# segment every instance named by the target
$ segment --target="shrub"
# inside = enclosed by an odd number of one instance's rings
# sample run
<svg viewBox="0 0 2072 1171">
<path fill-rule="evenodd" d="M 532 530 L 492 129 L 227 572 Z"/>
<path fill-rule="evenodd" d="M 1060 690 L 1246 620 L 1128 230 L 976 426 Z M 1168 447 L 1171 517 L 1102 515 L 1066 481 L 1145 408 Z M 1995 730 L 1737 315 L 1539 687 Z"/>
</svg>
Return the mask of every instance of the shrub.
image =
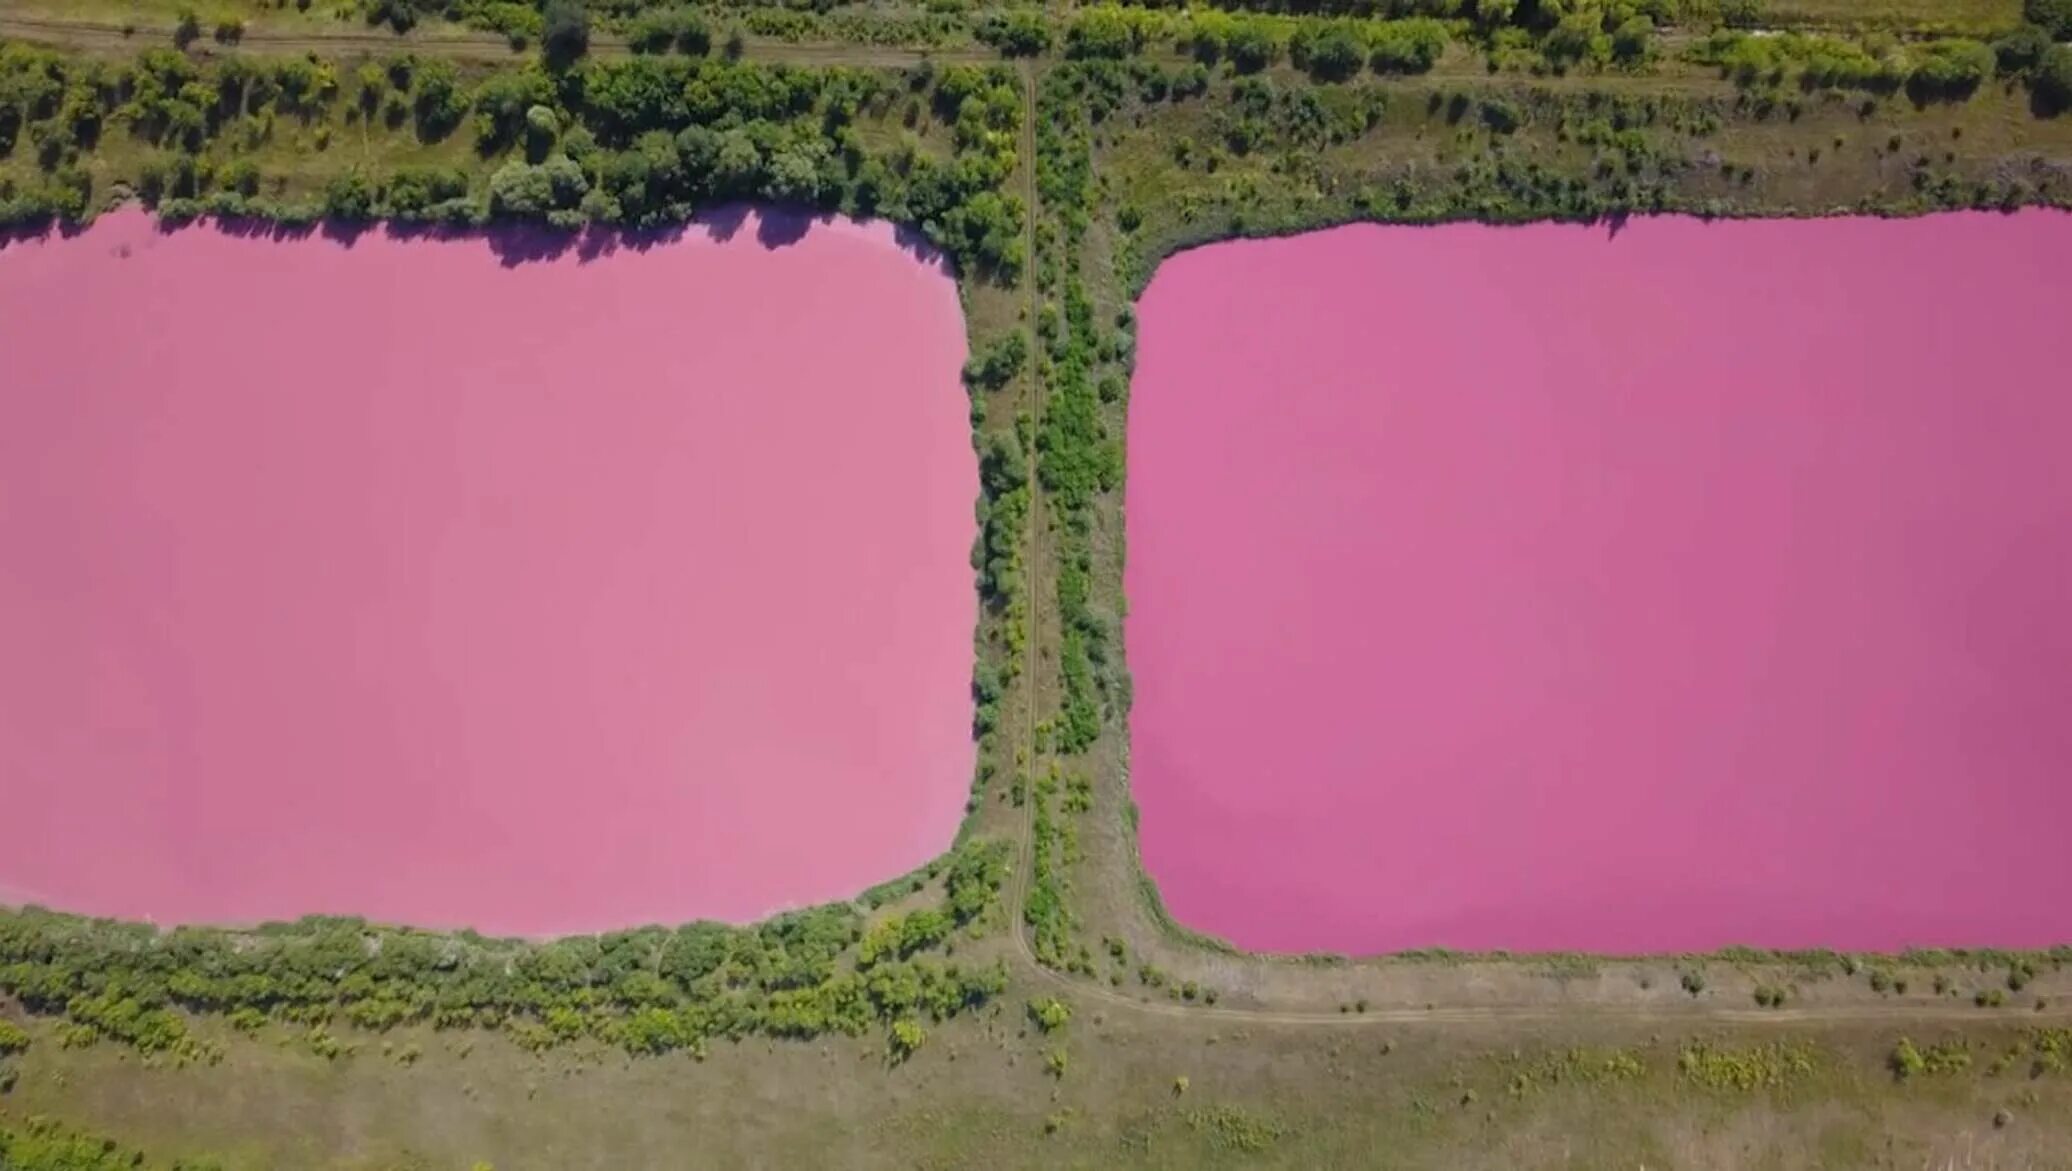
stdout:
<svg viewBox="0 0 2072 1171">
<path fill-rule="evenodd" d="M 1043 1033 L 1055 1032 L 1065 1027 L 1071 1017 L 1069 1006 L 1052 996 L 1043 1000 L 1030 1002 L 1028 1006 L 1029 1015 Z"/>
<path fill-rule="evenodd" d="M 543 9 L 541 40 L 543 56 L 550 66 L 567 68 L 587 53 L 589 46 L 589 24 L 587 12 L 578 0 L 548 0 Z"/>
<path fill-rule="evenodd" d="M 1514 133 L 1522 124 L 1523 118 L 1516 105 L 1503 98 L 1487 98 L 1480 103 L 1480 118 L 1491 131 L 1500 134 Z"/>
<path fill-rule="evenodd" d="M 1143 42 L 1142 28 L 1134 14 L 1115 6 L 1099 6 L 1080 10 L 1073 18 L 1066 31 L 1066 54 L 1072 58 L 1119 59 L 1129 57 L 1139 51 Z"/>
<path fill-rule="evenodd" d="M 1917 1076 L 1925 1071 L 1926 1061 L 1918 1049 L 1908 1038 L 1902 1037 L 1896 1044 L 1887 1062 L 1896 1079 L 1904 1081 Z"/>
<path fill-rule="evenodd" d="M 1367 47 L 1358 25 L 1347 20 L 1304 25 L 1292 38 L 1290 46 L 1291 60 L 1319 81 L 1342 81 L 1356 75 L 1366 58 Z"/>
<path fill-rule="evenodd" d="M 2038 26 L 2054 41 L 2072 40 L 2072 0 L 2025 0 L 2023 11 L 2025 20 L 2029 23 Z"/>
<path fill-rule="evenodd" d="M 1997 39 L 1993 44 L 1997 69 L 2004 75 L 2025 74 L 2036 66 L 2051 46 L 2051 38 L 2044 30 L 2034 24 L 2025 24 Z"/>
<path fill-rule="evenodd" d="M 1431 18 L 1384 22 L 1376 27 L 1371 39 L 1370 65 L 1376 72 L 1388 74 L 1426 73 L 1436 64 L 1448 45 L 1448 37 L 1444 24 Z"/>
<path fill-rule="evenodd" d="M 2047 115 L 2054 115 L 2072 108 L 2072 46 L 2054 45 L 2041 56 L 2031 82 L 2033 93 L 2041 112 Z"/>
<path fill-rule="evenodd" d="M 926 1032 L 919 1023 L 909 1018 L 895 1020 L 890 1027 L 888 1049 L 894 1063 L 902 1062 L 913 1055 L 926 1041 Z"/>
<path fill-rule="evenodd" d="M 0 1057 L 25 1051 L 30 1045 L 30 1039 L 27 1033 L 18 1026 L 4 1019 L 0 1019 Z"/>
<path fill-rule="evenodd" d="M 1033 56 L 1048 51 L 1053 43 L 1048 21 L 1039 9 L 1016 9 L 1003 13 L 992 13 L 980 22 L 973 33 L 981 42 L 990 45 L 1006 57 Z"/>
<path fill-rule="evenodd" d="M 1966 40 L 1946 40 L 1931 43 L 1921 48 L 1922 57 L 1914 64 L 1907 78 L 1908 93 L 1918 101 L 1962 99 L 1968 97 L 1994 72 L 1995 52 L 1979 42 Z"/>
<path fill-rule="evenodd" d="M 1696 969 L 1688 969 L 1680 975 L 1680 986 L 1690 995 L 1695 997 L 1701 994 L 1706 986 L 1706 981 L 1702 972 Z"/>
</svg>

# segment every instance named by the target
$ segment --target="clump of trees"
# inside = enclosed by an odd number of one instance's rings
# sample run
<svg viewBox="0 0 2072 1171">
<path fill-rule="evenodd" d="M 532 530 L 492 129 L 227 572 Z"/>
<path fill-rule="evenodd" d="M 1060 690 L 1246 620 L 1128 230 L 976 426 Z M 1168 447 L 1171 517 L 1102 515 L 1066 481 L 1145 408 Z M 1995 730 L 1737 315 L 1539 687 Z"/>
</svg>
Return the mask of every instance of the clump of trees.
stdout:
<svg viewBox="0 0 2072 1171">
<path fill-rule="evenodd" d="M 1006 68 L 953 67 L 918 78 L 920 104 L 954 131 L 951 157 L 923 152 L 913 140 L 891 149 L 867 149 L 855 125 L 865 111 L 884 112 L 909 93 L 899 77 L 881 71 L 795 68 L 697 57 L 651 56 L 500 69 L 469 82 L 447 60 L 400 57 L 344 81 L 329 62 L 305 58 L 200 60 L 159 48 L 126 62 L 109 63 L 0 44 L 0 155 L 27 141 L 37 147 L 37 177 L 0 186 L 0 226 L 83 219 L 94 199 L 93 156 L 105 134 L 124 134 L 157 148 L 128 180 L 137 193 L 173 220 L 218 213 L 302 224 L 324 215 L 355 221 L 384 218 L 462 226 L 502 219 L 570 228 L 591 223 L 647 228 L 676 224 L 715 204 L 754 199 L 913 223 L 972 275 L 1011 282 L 1026 261 L 1019 200 L 1007 189 L 1021 114 L 1019 89 Z M 431 144 L 471 126 L 480 169 L 410 167 L 333 172 L 300 201 L 279 192 L 312 186 L 292 172 L 261 176 L 245 150 L 287 119 L 327 134 L 334 117 L 375 118 Z M 690 32 L 677 22 L 667 26 L 679 45 Z"/>
</svg>

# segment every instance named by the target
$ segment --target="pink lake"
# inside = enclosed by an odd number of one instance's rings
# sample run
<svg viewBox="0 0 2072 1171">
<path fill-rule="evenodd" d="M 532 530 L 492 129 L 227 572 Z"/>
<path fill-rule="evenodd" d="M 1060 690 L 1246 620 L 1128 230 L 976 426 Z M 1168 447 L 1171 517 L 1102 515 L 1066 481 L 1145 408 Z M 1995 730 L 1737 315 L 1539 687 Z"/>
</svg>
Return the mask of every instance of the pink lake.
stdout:
<svg viewBox="0 0 2072 1171">
<path fill-rule="evenodd" d="M 0 804 L 7 826 L 0 899 L 163 922 L 240 922 L 327 912 L 503 933 L 553 934 L 701 918 L 737 920 L 852 894 L 923 863 L 950 844 L 971 781 L 976 467 L 959 373 L 966 346 L 954 281 L 879 224 L 747 222 L 653 247 L 506 265 L 484 240 L 263 241 L 199 227 L 165 235 L 128 210 L 75 237 L 0 249 Z"/>
<path fill-rule="evenodd" d="M 1178 921 L 1248 948 L 1366 953 L 1418 947 L 1639 952 L 1754 946 L 2048 945 L 2072 941 L 2072 379 L 2067 348 L 2072 215 L 1786 222 L 1636 221 L 1619 233 L 1574 226 L 1346 229 L 1192 250 L 1164 264 L 1144 296 L 1129 428 L 1127 654 L 1135 682 L 1131 774 L 1146 864 Z"/>
</svg>

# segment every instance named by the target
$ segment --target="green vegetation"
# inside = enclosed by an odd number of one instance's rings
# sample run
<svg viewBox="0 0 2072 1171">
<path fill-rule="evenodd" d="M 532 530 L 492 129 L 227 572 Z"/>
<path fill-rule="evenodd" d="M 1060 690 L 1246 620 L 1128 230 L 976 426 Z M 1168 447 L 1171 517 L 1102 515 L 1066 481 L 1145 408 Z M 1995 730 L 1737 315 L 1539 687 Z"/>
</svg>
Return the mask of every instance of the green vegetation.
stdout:
<svg viewBox="0 0 2072 1171">
<path fill-rule="evenodd" d="M 0 226 L 37 226 L 53 219 L 82 220 L 126 188 L 175 222 L 208 213 L 307 225 L 320 217 L 471 227 L 497 221 L 535 221 L 566 230 L 592 223 L 648 229 L 681 223 L 702 208 L 753 198 L 914 223 L 971 274 L 1011 284 L 1024 262 L 1019 199 L 1002 188 L 1016 164 L 1013 136 L 1021 111 L 1014 79 L 1003 70 L 957 67 L 910 78 L 859 70 L 815 70 L 680 57 L 585 61 L 564 71 L 507 67 L 469 81 L 444 61 L 401 58 L 348 75 L 331 63 L 293 57 L 264 64 L 235 55 L 202 62 L 168 50 L 145 50 L 129 62 L 110 63 L 9 44 L 0 47 Z M 912 137 L 892 149 L 867 147 L 862 124 L 888 120 L 895 106 L 929 110 L 952 134 L 948 160 L 924 151 Z M 393 144 L 390 154 L 419 161 L 367 165 L 333 157 L 334 128 Z M 472 142 L 447 145 L 466 121 Z"/>
<path fill-rule="evenodd" d="M 1817 1071 L 1814 1051 L 1808 1046 L 1781 1042 L 1742 1046 L 1701 1041 L 1686 1045 L 1678 1055 L 1677 1069 L 1688 1082 L 1708 1090 L 1727 1091 L 1777 1090 L 1787 1088 L 1814 1075 Z"/>
<path fill-rule="evenodd" d="M 30 1010 L 63 1017 L 68 1045 L 110 1041 L 172 1061 L 219 1061 L 221 1047 L 194 1034 L 192 1014 L 223 1014 L 248 1027 L 261 1018 L 320 1030 L 335 1023 L 374 1033 L 416 1024 L 443 1029 L 501 1028 L 536 1048 L 586 1038 L 636 1053 L 703 1052 L 711 1041 L 759 1035 L 805 1039 L 826 1034 L 862 1035 L 873 1025 L 924 1016 L 940 1021 L 985 1005 L 1004 990 L 1008 976 L 999 964 L 972 966 L 937 958 L 957 931 L 982 923 L 1007 873 L 1001 844 L 974 840 L 949 856 L 940 904 L 865 923 L 856 908 L 841 904 L 783 915 L 749 929 L 704 922 L 531 944 L 370 926 L 358 920 L 315 918 L 243 932 L 190 928 L 161 933 L 147 926 L 87 920 L 32 910 L 0 912 L 0 990 Z"/>
</svg>

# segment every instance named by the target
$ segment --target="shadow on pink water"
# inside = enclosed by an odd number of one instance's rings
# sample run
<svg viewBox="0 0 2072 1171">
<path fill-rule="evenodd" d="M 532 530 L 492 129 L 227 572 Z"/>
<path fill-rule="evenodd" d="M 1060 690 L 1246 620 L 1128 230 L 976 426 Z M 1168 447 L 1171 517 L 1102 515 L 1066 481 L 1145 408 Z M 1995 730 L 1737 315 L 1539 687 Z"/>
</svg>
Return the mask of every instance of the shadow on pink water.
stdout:
<svg viewBox="0 0 2072 1171">
<path fill-rule="evenodd" d="M 2048 945 L 2072 940 L 2072 719 L 2072 402 L 2062 347 L 2072 216 L 2027 214 L 1784 222 L 1634 221 L 1615 237 L 1576 226 L 1345 229 L 1198 249 L 1167 262 L 1145 294 L 1129 431 L 1127 652 L 1135 682 L 1131 769 L 1146 865 L 1179 921 L 1254 949 L 1371 952 L 1418 947 L 1645 952 L 1726 946 Z"/>
<path fill-rule="evenodd" d="M 239 922 L 320 913 L 545 935 L 710 917 L 737 921 L 853 893 L 925 862 L 951 841 L 970 782 L 975 468 L 961 384 L 963 325 L 953 279 L 890 225 L 740 211 L 670 236 L 294 234 L 241 225 L 163 232 L 128 210 L 70 237 L 10 242 L 0 263 L 0 800 L 9 829 L 0 893 L 65 909 L 176 922 Z"/>
</svg>

